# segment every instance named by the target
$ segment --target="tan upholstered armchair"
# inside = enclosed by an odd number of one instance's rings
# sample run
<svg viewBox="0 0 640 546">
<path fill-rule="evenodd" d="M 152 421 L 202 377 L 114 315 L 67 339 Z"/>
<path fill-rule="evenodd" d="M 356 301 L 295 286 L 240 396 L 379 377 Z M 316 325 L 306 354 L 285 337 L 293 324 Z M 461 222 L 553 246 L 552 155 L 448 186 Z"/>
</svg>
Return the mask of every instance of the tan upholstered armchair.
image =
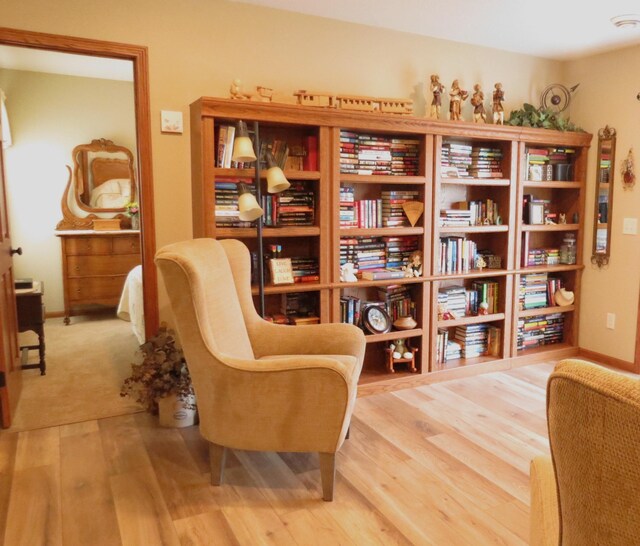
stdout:
<svg viewBox="0 0 640 546">
<path fill-rule="evenodd" d="M 627 546 L 640 544 L 640 381 L 579 360 L 566 360 L 558 364 L 549 379 L 547 389 L 547 411 L 552 458 L 540 457 L 533 460 L 531 468 L 531 546 L 591 546 Z"/>
<path fill-rule="evenodd" d="M 166 246 L 157 253 L 156 262 L 163 276 L 175 318 L 175 323 L 191 373 L 198 403 L 201 433 L 210 443 L 212 484 L 221 484 L 224 466 L 225 448 L 248 450 L 299 452 L 319 451 L 324 500 L 332 500 L 335 471 L 335 454 L 345 439 L 354 407 L 365 346 L 364 335 L 357 327 L 344 324 L 326 324 L 293 327 L 268 323 L 257 314 L 252 299 L 250 281 L 250 257 L 246 245 L 234 240 L 196 239 Z"/>
</svg>

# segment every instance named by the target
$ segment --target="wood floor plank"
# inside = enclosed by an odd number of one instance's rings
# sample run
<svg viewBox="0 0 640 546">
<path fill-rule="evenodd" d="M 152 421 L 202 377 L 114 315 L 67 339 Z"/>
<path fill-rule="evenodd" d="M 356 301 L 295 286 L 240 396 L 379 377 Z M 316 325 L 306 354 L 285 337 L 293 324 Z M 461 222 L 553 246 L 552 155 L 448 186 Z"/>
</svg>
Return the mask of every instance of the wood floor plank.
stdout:
<svg viewBox="0 0 640 546">
<path fill-rule="evenodd" d="M 107 469 L 110 476 L 132 472 L 139 468 L 145 468 L 150 466 L 151 462 L 146 449 L 134 415 L 127 415 L 99 420 L 99 428 Z"/>
<path fill-rule="evenodd" d="M 140 467 L 131 472 L 118 474 L 110 478 L 110 482 L 114 500 L 120 533 L 123 546 L 137 546 L 143 544 L 157 544 L 165 546 L 179 546 L 180 542 L 168 510 L 164 502 L 161 491 L 152 468 L 148 467 Z"/>
<path fill-rule="evenodd" d="M 6 520 L 10 500 L 12 483 L 17 451 L 18 433 L 0 432 L 0 537 L 2 537 L 6 528 L 7 520 Z"/>
<path fill-rule="evenodd" d="M 62 520 L 63 538 L 65 544 L 92 544 L 92 546 L 108 546 L 121 544 L 118 524 L 99 431 L 64 437 L 60 442 L 61 501 L 64 508 Z"/>
<path fill-rule="evenodd" d="M 528 501 L 526 505 L 515 501 L 492 508 L 487 515 L 501 522 L 506 526 L 526 544 L 529 540 L 529 529 L 530 521 Z"/>
<path fill-rule="evenodd" d="M 174 524 L 179 537 L 181 546 L 241 546 L 241 544 L 235 536 L 228 522 L 220 509 L 213 511 L 174 521 Z"/>
<path fill-rule="evenodd" d="M 29 468 L 51 465 L 58 465 L 60 458 L 60 428 L 54 427 L 19 433 L 18 437 L 17 448 L 15 463 L 15 470 L 17 471 Z"/>
</svg>

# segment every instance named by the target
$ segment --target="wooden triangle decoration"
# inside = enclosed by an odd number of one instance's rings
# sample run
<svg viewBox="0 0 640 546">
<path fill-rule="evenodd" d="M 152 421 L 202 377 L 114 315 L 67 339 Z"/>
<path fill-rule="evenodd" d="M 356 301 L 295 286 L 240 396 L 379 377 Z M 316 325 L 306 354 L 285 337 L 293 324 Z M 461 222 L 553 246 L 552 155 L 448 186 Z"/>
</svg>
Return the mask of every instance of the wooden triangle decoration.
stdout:
<svg viewBox="0 0 640 546">
<path fill-rule="evenodd" d="M 423 213 L 424 209 L 423 203 L 418 201 L 408 201 L 402 204 L 403 209 L 412 227 L 416 224 Z"/>
</svg>

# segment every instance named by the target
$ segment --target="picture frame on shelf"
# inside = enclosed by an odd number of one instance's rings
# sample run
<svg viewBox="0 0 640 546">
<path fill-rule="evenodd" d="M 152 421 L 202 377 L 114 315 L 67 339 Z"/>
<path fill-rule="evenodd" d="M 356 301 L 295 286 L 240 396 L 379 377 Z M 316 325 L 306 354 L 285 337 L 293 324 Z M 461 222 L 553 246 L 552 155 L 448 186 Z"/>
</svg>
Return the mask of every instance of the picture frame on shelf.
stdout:
<svg viewBox="0 0 640 546">
<path fill-rule="evenodd" d="M 541 202 L 529 202 L 529 225 L 543 225 L 545 222 L 545 203 Z"/>
<path fill-rule="evenodd" d="M 273 258 L 269 260 L 269 264 L 271 276 L 271 281 L 273 285 L 281 285 L 294 284 L 294 281 L 292 269 L 292 263 L 290 258 Z"/>
</svg>

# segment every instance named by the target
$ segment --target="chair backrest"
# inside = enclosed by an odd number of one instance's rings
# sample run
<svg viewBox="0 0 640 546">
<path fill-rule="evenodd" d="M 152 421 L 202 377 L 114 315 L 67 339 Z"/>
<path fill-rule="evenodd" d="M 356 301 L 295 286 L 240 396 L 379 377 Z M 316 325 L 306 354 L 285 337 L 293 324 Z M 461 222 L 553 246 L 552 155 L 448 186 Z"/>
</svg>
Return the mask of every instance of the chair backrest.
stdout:
<svg viewBox="0 0 640 546">
<path fill-rule="evenodd" d="M 225 354 L 233 357 L 250 359 L 254 357 L 231 268 L 223 244 L 213 239 L 196 239 L 169 245 L 159 250 L 156 255 L 156 262 L 162 273 L 172 306 L 179 335 L 186 352 L 189 339 L 197 343 L 193 336 L 200 336 L 202 341 L 213 353 Z"/>
<path fill-rule="evenodd" d="M 640 381 L 583 361 L 568 360 L 559 364 L 549 380 L 547 390 L 547 409 L 551 450 L 557 482 L 560 523 L 560 545 L 581 545 L 600 544 L 608 546 L 638 544 L 640 540 Z"/>
</svg>

